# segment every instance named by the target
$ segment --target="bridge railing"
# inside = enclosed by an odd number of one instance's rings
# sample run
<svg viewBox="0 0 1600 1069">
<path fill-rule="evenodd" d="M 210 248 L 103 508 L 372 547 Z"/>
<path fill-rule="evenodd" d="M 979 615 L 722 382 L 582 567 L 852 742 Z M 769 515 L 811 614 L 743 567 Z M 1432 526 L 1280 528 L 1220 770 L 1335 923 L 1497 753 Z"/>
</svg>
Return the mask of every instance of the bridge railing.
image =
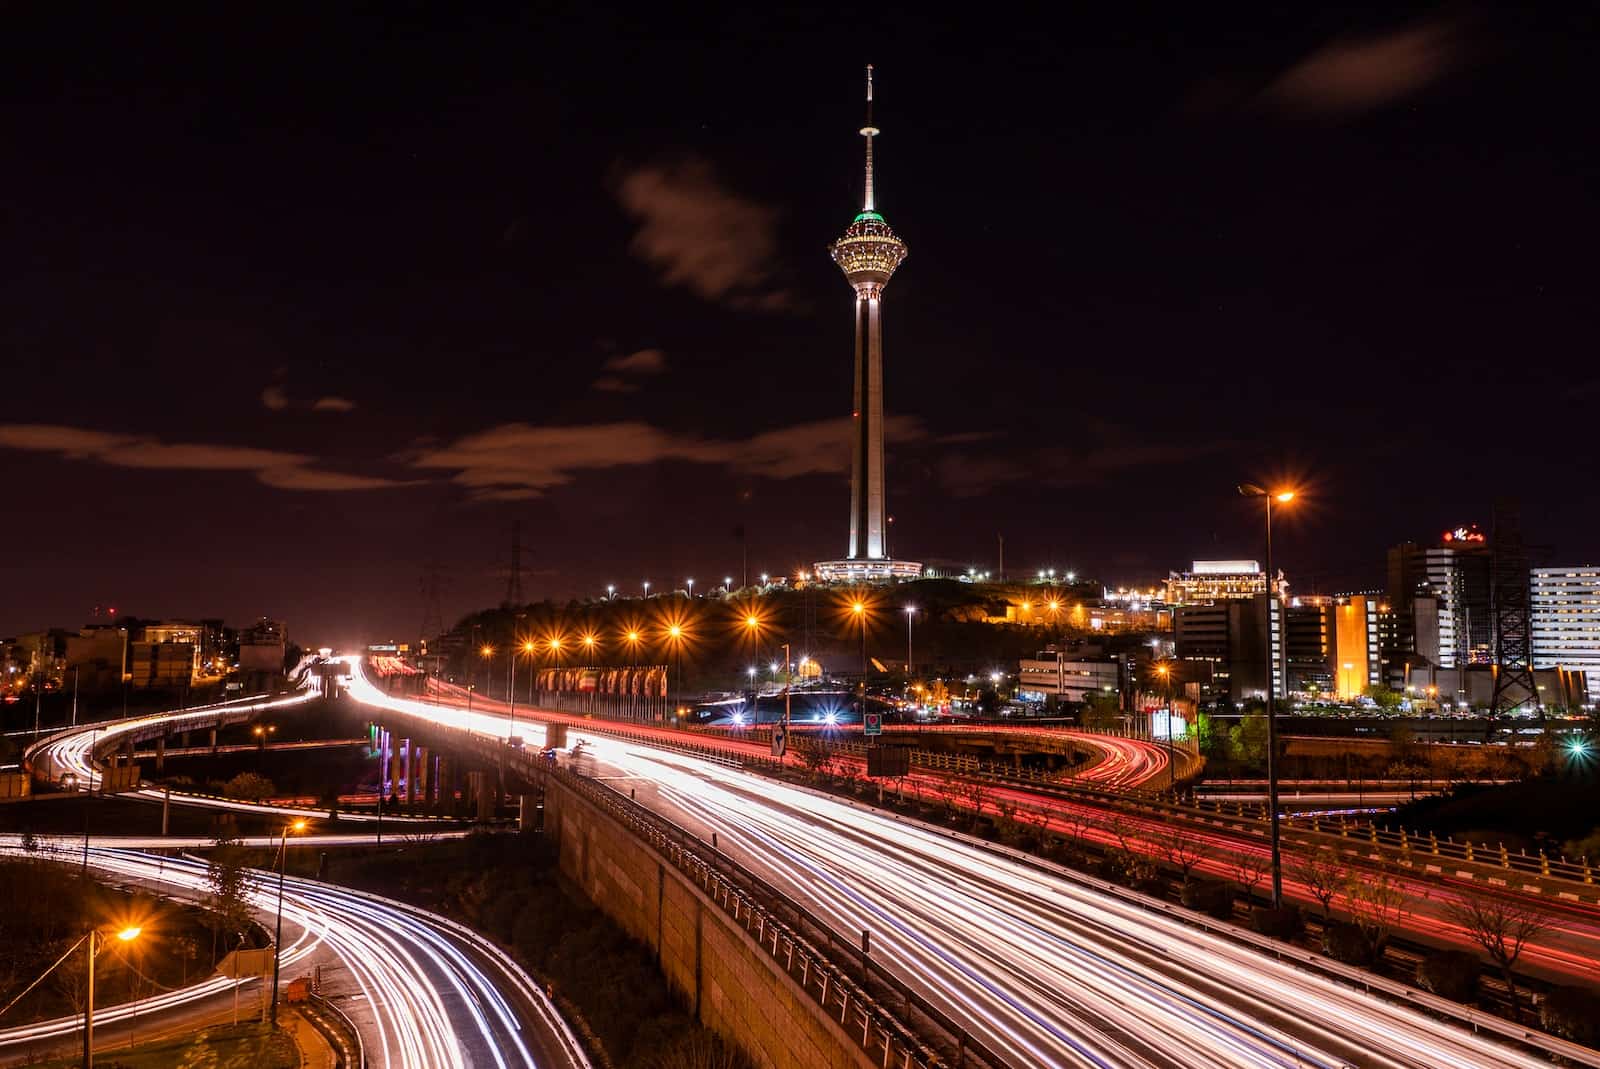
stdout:
<svg viewBox="0 0 1600 1069">
<path fill-rule="evenodd" d="M 948 1063 L 803 933 L 807 927 L 836 949 L 833 930 L 804 907 L 712 846 L 603 784 L 563 768 L 547 767 L 543 772 L 617 819 L 691 880 L 766 952 L 826 1013 L 836 1017 L 862 1049 L 879 1064 L 914 1069 L 936 1069 Z M 932 1024 L 956 1046 L 956 1064 L 974 1063 L 1004 1069 L 1008 1064 L 935 1006 L 901 982 L 880 970 L 873 974 L 873 981 L 889 989 L 904 1005 Z"/>
</svg>

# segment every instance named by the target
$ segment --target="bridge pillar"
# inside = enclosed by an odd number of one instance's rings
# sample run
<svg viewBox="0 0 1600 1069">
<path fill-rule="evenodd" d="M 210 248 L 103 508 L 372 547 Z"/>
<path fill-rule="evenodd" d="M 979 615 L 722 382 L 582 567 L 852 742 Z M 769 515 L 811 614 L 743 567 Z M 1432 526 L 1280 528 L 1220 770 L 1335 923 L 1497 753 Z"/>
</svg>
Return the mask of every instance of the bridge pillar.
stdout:
<svg viewBox="0 0 1600 1069">
<path fill-rule="evenodd" d="M 158 773 L 164 771 L 164 763 L 166 744 L 166 737 L 162 736 L 157 739 L 157 743 L 155 763 L 155 768 Z"/>
<path fill-rule="evenodd" d="M 408 808 L 415 804 L 416 786 L 417 749 L 413 740 L 408 738 L 404 742 L 405 788 L 405 802 Z"/>
<path fill-rule="evenodd" d="M 431 770 L 430 765 L 433 758 L 425 746 L 419 752 L 419 769 L 418 773 L 420 798 L 425 807 L 431 804 L 432 798 L 433 779 L 430 775 Z"/>
<path fill-rule="evenodd" d="M 217 728 L 214 726 L 210 728 L 209 741 L 209 745 L 213 755 L 216 753 L 218 744 L 217 739 Z"/>
<path fill-rule="evenodd" d="M 389 796 L 392 797 L 397 795 L 402 775 L 402 748 L 405 744 L 404 740 L 394 739 L 391 735 L 389 770 Z"/>
</svg>

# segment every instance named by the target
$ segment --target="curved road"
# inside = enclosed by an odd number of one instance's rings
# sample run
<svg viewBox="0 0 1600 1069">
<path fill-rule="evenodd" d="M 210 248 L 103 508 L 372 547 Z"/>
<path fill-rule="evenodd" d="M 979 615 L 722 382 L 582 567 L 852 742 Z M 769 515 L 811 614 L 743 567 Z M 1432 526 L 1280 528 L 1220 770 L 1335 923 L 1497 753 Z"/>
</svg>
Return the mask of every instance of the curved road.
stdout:
<svg viewBox="0 0 1600 1069">
<path fill-rule="evenodd" d="M 369 1066 L 411 1069 L 531 1069 L 535 1066 L 586 1069 L 590 1065 L 579 1043 L 544 994 L 514 962 L 487 941 L 441 917 L 404 904 L 310 880 L 290 878 L 284 884 L 284 982 L 318 964 L 324 965 L 324 990 L 361 1031 Z M 174 1023 L 195 1026 L 229 1012 L 234 982 L 216 977 L 130 1005 L 97 1007 L 96 1020 L 106 1041 L 137 1016 L 140 1029 L 171 1029 Z M 193 899 L 204 893 L 205 864 L 194 859 L 166 857 L 123 847 L 90 845 L 87 864 L 112 878 Z M 81 1018 L 71 1017 L 0 1030 L 0 1055 L 17 1055 L 81 1043 Z M 262 923 L 270 925 L 276 916 L 276 878 L 260 872 L 250 898 Z M 241 1014 L 249 1016 L 257 991 L 254 980 L 245 982 L 253 997 L 241 1000 Z M 15 837 L 0 841 L 0 852 L 19 853 Z M 77 864 L 78 846 L 63 844 L 64 854 Z"/>
</svg>

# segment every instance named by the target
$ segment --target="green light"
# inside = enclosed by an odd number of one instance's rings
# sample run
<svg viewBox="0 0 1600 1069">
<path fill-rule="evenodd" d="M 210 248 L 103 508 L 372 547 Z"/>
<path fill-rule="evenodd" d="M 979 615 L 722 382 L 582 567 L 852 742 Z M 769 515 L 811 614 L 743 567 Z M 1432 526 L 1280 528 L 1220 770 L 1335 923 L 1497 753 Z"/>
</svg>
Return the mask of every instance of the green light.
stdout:
<svg viewBox="0 0 1600 1069">
<path fill-rule="evenodd" d="M 856 216 L 854 222 L 869 221 L 884 222 L 883 216 L 875 211 L 869 209 L 861 212 Z"/>
</svg>

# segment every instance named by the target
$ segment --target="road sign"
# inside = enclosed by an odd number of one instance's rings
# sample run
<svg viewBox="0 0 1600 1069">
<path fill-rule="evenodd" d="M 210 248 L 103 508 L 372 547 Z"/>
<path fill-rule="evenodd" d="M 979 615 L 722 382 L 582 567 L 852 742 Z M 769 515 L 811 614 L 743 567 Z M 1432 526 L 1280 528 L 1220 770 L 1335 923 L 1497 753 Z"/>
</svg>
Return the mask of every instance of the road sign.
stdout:
<svg viewBox="0 0 1600 1069">
<path fill-rule="evenodd" d="M 877 736 L 882 734 L 882 713 L 864 713 L 863 730 L 865 736 Z"/>
<path fill-rule="evenodd" d="M 263 976 L 271 969 L 273 962 L 273 952 L 271 947 L 265 948 L 249 948 L 236 950 L 225 956 L 219 964 L 217 970 L 219 974 L 230 979 L 241 979 L 256 976 Z"/>
<path fill-rule="evenodd" d="M 773 731 L 771 746 L 772 756 L 780 757 L 784 756 L 786 749 L 786 733 L 780 728 Z"/>
</svg>

